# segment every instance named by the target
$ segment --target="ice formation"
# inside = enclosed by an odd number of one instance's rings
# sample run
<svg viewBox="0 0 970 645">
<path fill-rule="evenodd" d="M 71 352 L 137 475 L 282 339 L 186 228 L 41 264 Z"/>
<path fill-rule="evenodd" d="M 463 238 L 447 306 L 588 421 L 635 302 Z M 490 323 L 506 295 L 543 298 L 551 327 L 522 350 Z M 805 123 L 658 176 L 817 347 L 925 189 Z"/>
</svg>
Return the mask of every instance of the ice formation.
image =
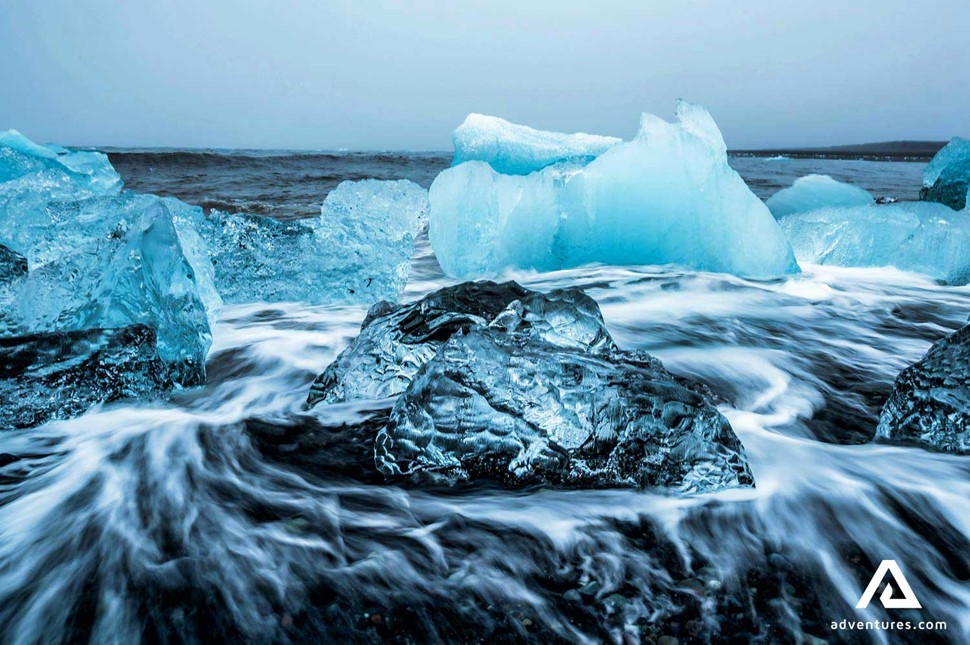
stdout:
<svg viewBox="0 0 970 645">
<path fill-rule="evenodd" d="M 0 136 L 0 243 L 26 261 L 29 271 L 0 284 L 0 337 L 18 337 L 32 334 L 118 328 L 141 324 L 149 326 L 157 337 L 157 352 L 175 382 L 185 385 L 203 382 L 205 357 L 211 341 L 210 326 L 222 304 L 212 282 L 212 268 L 204 245 L 193 227 L 203 212 L 174 199 L 120 192 L 121 181 L 103 154 L 36 145 L 12 130 Z"/>
<path fill-rule="evenodd" d="M 966 284 L 970 278 L 970 212 L 957 212 L 943 205 L 931 203 L 900 202 L 886 205 L 875 205 L 847 208 L 827 208 L 783 217 L 779 222 L 788 235 L 798 260 L 811 263 L 856 267 L 873 267 L 892 266 L 902 270 L 923 273 L 950 284 Z"/>
<path fill-rule="evenodd" d="M 840 182 L 827 175 L 813 174 L 796 179 L 792 186 L 778 191 L 767 200 L 766 204 L 773 215 L 777 218 L 796 213 L 807 212 L 826 207 L 840 207 L 863 206 L 875 203 L 874 197 L 866 190 L 846 183 Z"/>
<path fill-rule="evenodd" d="M 495 171 L 506 174 L 523 175 L 560 162 L 587 163 L 621 141 L 619 138 L 581 133 L 568 134 L 538 130 L 526 126 L 515 124 L 498 117 L 471 113 L 453 133 L 454 155 L 453 165 L 458 165 L 467 161 L 482 161 L 488 163 Z"/>
<path fill-rule="evenodd" d="M 171 213 L 162 199 L 138 195 L 49 204 L 49 211 L 67 214 L 65 229 L 71 230 L 62 237 L 36 238 L 43 242 L 28 250 L 29 272 L 0 290 L 0 336 L 17 336 L 33 333 L 123 327 L 139 323 L 150 326 L 157 335 L 159 356 L 169 366 L 173 379 L 184 385 L 203 382 L 205 357 L 211 341 L 209 313 L 199 286 L 199 277 L 187 257 Z M 77 233 L 80 226 L 90 220 L 103 234 L 86 237 Z M 35 265 L 32 257 L 43 258 Z"/>
<path fill-rule="evenodd" d="M 4 245 L 0 245 L 0 283 L 8 282 L 27 273 L 28 265 L 26 258 Z"/>
<path fill-rule="evenodd" d="M 513 483 L 546 482 L 574 486 L 643 486 L 671 488 L 685 492 L 706 492 L 754 483 L 741 445 L 725 418 L 715 409 L 710 392 L 702 385 L 669 374 L 657 360 L 644 353 L 619 350 L 608 333 L 596 303 L 577 289 L 556 290 L 547 295 L 526 290 L 514 283 L 481 282 L 450 286 L 409 305 L 376 304 L 365 321 L 360 334 L 315 383 L 308 400 L 309 405 L 396 397 L 387 425 L 376 436 L 377 467 L 389 477 L 418 476 L 446 482 L 487 477 Z"/>
<path fill-rule="evenodd" d="M 970 324 L 934 344 L 922 359 L 902 372 L 896 379 L 894 390 L 883 410 L 877 432 L 879 438 L 917 443 L 945 451 L 965 454 L 970 453 Z"/>
<path fill-rule="evenodd" d="M 263 216 L 212 212 L 207 220 L 199 222 L 198 227 L 210 248 L 218 291 L 227 302 L 300 301 L 315 304 L 369 302 L 396 298 L 407 282 L 415 236 L 426 222 L 428 209 L 427 191 L 410 181 L 344 181 L 327 195 L 318 218 L 294 221 L 282 221 Z"/>
<path fill-rule="evenodd" d="M 82 413 L 92 406 L 128 397 L 145 396 L 170 389 L 172 385 L 166 367 L 157 355 L 154 332 L 143 324 L 117 329 L 87 329 L 78 331 L 31 334 L 14 338 L 0 338 L 0 410 L 0 430 L 32 427 L 54 419 L 65 419 Z"/>
<path fill-rule="evenodd" d="M 920 194 L 920 200 L 942 203 L 956 210 L 960 210 L 968 207 L 968 189 L 970 189 L 970 140 L 959 137 L 955 137 L 936 154 L 924 171 L 923 184 Z"/>
<path fill-rule="evenodd" d="M 645 114 L 636 139 L 614 145 L 584 167 L 568 164 L 557 164 L 524 176 L 498 173 L 484 161 L 468 161 L 443 171 L 431 187 L 430 238 L 437 257 L 446 274 L 458 277 L 496 274 L 506 267 L 552 270 L 596 262 L 622 265 L 672 263 L 695 269 L 732 273 L 752 277 L 770 277 L 799 271 L 790 246 L 768 209 L 728 164 L 725 144 L 712 117 L 702 108 L 679 101 L 676 124 Z"/>
</svg>

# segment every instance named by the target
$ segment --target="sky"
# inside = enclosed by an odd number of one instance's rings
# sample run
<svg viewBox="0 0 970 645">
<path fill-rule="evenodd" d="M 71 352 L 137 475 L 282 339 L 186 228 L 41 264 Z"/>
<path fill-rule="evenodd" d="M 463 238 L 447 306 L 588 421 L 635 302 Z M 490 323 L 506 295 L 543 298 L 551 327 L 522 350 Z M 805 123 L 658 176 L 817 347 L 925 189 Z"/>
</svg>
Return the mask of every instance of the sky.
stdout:
<svg viewBox="0 0 970 645">
<path fill-rule="evenodd" d="M 642 111 L 671 118 L 676 97 L 706 106 L 721 128 L 730 149 L 814 146 L 907 139 L 940 140 L 970 133 L 970 2 L 959 0 L 722 1 L 718 2 L 587 0 L 465 2 L 334 0 L 173 0 L 126 2 L 115 0 L 0 0 L 0 129 L 16 128 L 35 140 L 76 146 L 448 150 L 452 131 L 470 111 L 492 114 L 542 129 L 633 137 Z"/>
</svg>

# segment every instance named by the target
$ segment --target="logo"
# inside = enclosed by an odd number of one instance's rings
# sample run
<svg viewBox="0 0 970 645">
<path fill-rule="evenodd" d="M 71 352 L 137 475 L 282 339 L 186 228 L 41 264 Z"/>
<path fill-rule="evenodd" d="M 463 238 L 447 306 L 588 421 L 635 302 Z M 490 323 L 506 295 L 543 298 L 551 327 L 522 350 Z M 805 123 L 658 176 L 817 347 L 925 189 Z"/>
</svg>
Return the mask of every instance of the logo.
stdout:
<svg viewBox="0 0 970 645">
<path fill-rule="evenodd" d="M 867 587 L 856 605 L 856 609 L 866 609 L 889 573 L 902 596 L 901 598 L 893 598 L 894 590 L 892 583 L 887 582 L 879 598 L 886 609 L 900 609 L 904 608 L 917 609 L 923 608 L 913 592 L 913 591 L 895 560 L 883 560 L 880 564 Z"/>
</svg>

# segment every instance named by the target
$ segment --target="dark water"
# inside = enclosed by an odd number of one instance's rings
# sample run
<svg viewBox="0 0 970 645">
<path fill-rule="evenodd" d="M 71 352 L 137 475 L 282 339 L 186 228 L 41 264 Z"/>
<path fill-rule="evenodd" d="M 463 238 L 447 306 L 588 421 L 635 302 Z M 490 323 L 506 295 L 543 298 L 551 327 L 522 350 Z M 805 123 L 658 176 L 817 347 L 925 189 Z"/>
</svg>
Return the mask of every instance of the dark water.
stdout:
<svg viewBox="0 0 970 645">
<path fill-rule="evenodd" d="M 412 153 L 393 152 L 379 153 L 338 152 L 326 153 L 244 152 L 127 151 L 109 153 L 110 160 L 132 190 L 176 197 L 204 207 L 231 212 L 246 212 L 284 218 L 315 216 L 328 192 L 343 180 L 376 179 L 409 179 L 428 189 L 439 172 L 451 165 L 451 152 Z M 803 175 L 820 173 L 861 186 L 877 196 L 892 196 L 902 200 L 917 200 L 924 162 L 882 162 L 859 160 L 776 159 L 753 157 L 733 157 L 731 163 L 758 196 L 764 199 Z"/>
<path fill-rule="evenodd" d="M 688 498 L 636 491 L 503 490 L 485 487 L 437 491 L 384 485 L 373 469 L 372 448 L 351 429 L 372 414 L 366 409 L 302 409 L 311 382 L 356 333 L 367 307 L 310 307 L 298 303 L 238 305 L 227 309 L 215 329 L 207 385 L 163 403 L 120 404 L 20 433 L 0 433 L 0 641 L 14 643 L 87 642 L 656 643 L 970 642 L 970 458 L 869 442 L 895 375 L 970 315 L 970 287 L 942 287 L 926 277 L 885 269 L 857 270 L 806 266 L 799 276 L 768 282 L 658 267 L 595 266 L 546 274 L 515 272 L 508 275 L 535 289 L 581 286 L 600 303 L 609 328 L 621 347 L 647 349 L 676 372 L 704 380 L 731 402 L 720 406 L 746 447 L 757 488 Z M 215 207 L 294 217 L 316 214 L 327 191 L 344 178 L 408 178 L 426 186 L 449 160 L 443 155 L 251 155 L 140 153 L 111 156 L 129 187 Z M 901 199 L 916 197 L 922 164 L 744 158 L 731 161 L 762 197 L 803 174 L 819 171 Z M 896 559 L 924 608 L 917 610 L 854 609 L 864 586 L 883 559 Z M 405 301 L 448 284 L 422 239 Z M 946 621 L 946 629 L 832 630 L 842 620 Z"/>
</svg>

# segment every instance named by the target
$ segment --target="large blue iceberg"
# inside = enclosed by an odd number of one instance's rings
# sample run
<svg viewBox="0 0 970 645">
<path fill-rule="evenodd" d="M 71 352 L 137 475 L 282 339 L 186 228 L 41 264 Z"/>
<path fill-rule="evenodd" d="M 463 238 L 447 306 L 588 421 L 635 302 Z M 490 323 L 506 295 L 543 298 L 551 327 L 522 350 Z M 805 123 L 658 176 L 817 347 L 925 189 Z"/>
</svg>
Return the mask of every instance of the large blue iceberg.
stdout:
<svg viewBox="0 0 970 645">
<path fill-rule="evenodd" d="M 327 195 L 318 218 L 284 221 L 263 216 L 214 212 L 198 221 L 198 227 L 210 249 L 218 291 L 226 302 L 300 301 L 312 304 L 365 303 L 396 299 L 408 280 L 415 236 L 427 222 L 428 204 L 427 191 L 409 180 L 383 181 L 369 180 L 343 182 Z"/>
<path fill-rule="evenodd" d="M 766 204 L 773 215 L 777 218 L 796 213 L 807 212 L 827 207 L 840 207 L 863 206 L 876 203 L 874 197 L 866 190 L 846 183 L 840 182 L 827 175 L 813 174 L 796 179 L 791 187 L 780 190 L 767 200 Z"/>
<path fill-rule="evenodd" d="M 955 137 L 935 155 L 924 171 L 923 184 L 920 194 L 920 200 L 942 203 L 956 210 L 961 210 L 968 206 L 968 189 L 970 189 L 970 140 L 959 137 Z"/>
<path fill-rule="evenodd" d="M 702 108 L 679 101 L 676 124 L 644 114 L 639 133 L 632 141 L 615 144 L 585 166 L 565 161 L 526 175 L 502 174 L 483 161 L 469 161 L 445 170 L 437 177 L 431 189 L 430 239 L 443 271 L 457 277 L 498 274 L 507 267 L 553 270 L 595 262 L 623 265 L 671 263 L 694 269 L 724 272 L 753 277 L 770 277 L 799 271 L 790 245 L 771 213 L 728 164 L 725 143 L 712 117 Z"/>
<path fill-rule="evenodd" d="M 783 217 L 779 222 L 788 235 L 799 261 L 817 264 L 857 267 L 878 267 L 891 266 L 902 270 L 923 273 L 950 284 L 966 284 L 970 279 L 970 212 L 953 210 L 941 204 L 921 202 L 887 204 L 844 208 L 825 208 Z"/>
<path fill-rule="evenodd" d="M 499 173 L 524 175 L 556 163 L 570 161 L 582 164 L 590 161 L 621 141 L 617 138 L 583 133 L 568 134 L 538 130 L 522 125 L 515 124 L 498 117 L 471 113 L 453 133 L 454 155 L 453 165 L 458 165 L 467 161 L 484 161 Z"/>
</svg>

